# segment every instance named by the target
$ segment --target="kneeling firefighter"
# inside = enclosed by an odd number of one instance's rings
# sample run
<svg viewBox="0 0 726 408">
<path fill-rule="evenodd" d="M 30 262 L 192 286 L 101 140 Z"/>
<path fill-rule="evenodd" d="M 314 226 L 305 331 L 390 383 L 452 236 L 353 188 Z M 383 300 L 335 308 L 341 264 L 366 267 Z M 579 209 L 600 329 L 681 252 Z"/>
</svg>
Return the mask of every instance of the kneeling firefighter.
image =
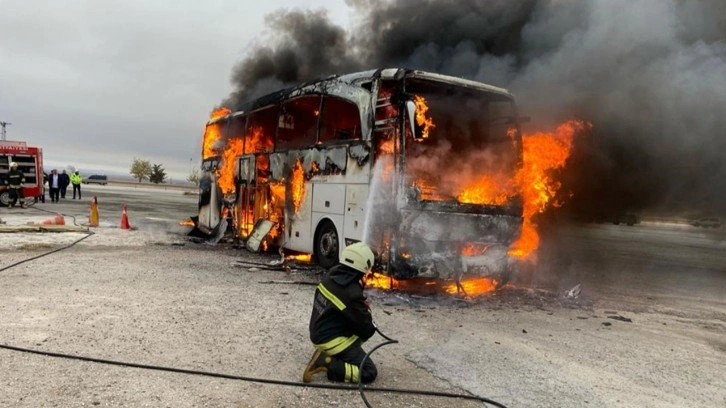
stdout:
<svg viewBox="0 0 726 408">
<path fill-rule="evenodd" d="M 327 371 L 327 378 L 332 381 L 356 383 L 372 383 L 377 375 L 377 369 L 369 357 L 359 373 L 359 366 L 366 354 L 360 345 L 374 335 L 376 330 L 368 304 L 363 294 L 364 285 L 363 278 L 371 269 L 375 260 L 374 252 L 365 243 L 356 243 L 344 248 L 339 263 L 328 271 L 319 284 L 315 293 L 310 323 L 310 339 L 316 349 L 303 374 L 303 382 L 310 382 L 314 374 Z"/>
</svg>

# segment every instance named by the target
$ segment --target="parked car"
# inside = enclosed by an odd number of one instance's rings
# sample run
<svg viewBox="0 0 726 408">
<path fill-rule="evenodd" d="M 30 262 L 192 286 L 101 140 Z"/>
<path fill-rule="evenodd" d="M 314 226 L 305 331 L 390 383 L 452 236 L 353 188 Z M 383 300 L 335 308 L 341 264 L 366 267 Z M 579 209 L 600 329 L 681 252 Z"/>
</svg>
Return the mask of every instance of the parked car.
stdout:
<svg viewBox="0 0 726 408">
<path fill-rule="evenodd" d="M 721 224 L 720 218 L 716 218 L 712 217 L 710 218 L 701 218 L 690 223 L 694 226 L 696 227 L 713 228 L 720 228 Z"/>
<path fill-rule="evenodd" d="M 107 180 L 107 176 L 105 175 L 92 175 L 82 180 L 82 184 L 97 184 L 106 185 L 108 181 Z"/>
</svg>

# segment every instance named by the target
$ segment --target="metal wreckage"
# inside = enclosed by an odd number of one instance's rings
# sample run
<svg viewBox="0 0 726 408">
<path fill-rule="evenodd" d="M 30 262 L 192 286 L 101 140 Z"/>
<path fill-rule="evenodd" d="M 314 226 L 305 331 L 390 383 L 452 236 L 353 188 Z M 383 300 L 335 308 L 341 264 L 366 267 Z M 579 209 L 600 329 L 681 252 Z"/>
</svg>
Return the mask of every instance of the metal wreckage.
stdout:
<svg viewBox="0 0 726 408">
<path fill-rule="evenodd" d="M 194 217 L 196 230 L 209 237 L 229 232 L 252 252 L 277 248 L 308 254 L 323 268 L 336 264 L 340 249 L 354 242 L 365 241 L 379 254 L 377 276 L 389 282 L 418 281 L 454 282 L 460 290 L 465 279 L 487 279 L 494 288 L 506 283 L 516 267 L 517 249 L 513 246 L 523 231 L 523 198 L 514 180 L 522 164 L 522 137 L 514 97 L 504 89 L 464 79 L 407 69 L 381 69 L 321 79 L 273 93 L 247 103 L 238 111 L 217 109 L 206 126 L 203 139 L 203 156 L 198 217 Z"/>
</svg>

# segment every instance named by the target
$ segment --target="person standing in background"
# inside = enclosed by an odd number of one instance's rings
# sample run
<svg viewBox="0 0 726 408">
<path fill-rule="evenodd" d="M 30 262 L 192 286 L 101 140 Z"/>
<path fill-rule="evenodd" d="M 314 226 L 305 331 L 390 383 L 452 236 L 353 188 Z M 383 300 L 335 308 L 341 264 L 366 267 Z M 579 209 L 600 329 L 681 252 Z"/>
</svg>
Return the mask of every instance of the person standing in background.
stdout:
<svg viewBox="0 0 726 408">
<path fill-rule="evenodd" d="M 78 170 L 75 170 L 70 176 L 70 181 L 73 186 L 73 199 L 76 199 L 76 190 L 78 193 L 78 198 L 80 201 L 81 197 L 81 188 L 82 178 Z"/>
<path fill-rule="evenodd" d="M 50 174 L 48 178 L 49 191 L 51 200 L 51 202 L 56 203 L 59 201 L 59 194 L 61 182 L 60 179 L 60 175 L 58 174 L 56 169 L 52 169 Z"/>
<path fill-rule="evenodd" d="M 70 183 L 70 179 L 68 173 L 67 175 L 66 170 L 63 170 L 59 177 L 60 182 L 59 186 L 60 190 L 60 198 L 66 199 L 65 198 L 67 188 Z"/>
</svg>

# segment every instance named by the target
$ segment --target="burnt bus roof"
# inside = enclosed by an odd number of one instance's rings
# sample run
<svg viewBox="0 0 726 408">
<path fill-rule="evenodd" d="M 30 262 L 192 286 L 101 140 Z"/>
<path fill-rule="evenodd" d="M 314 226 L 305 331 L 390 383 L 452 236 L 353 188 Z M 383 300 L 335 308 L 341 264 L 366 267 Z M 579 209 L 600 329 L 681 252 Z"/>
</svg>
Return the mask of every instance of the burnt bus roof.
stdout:
<svg viewBox="0 0 726 408">
<path fill-rule="evenodd" d="M 392 80 L 401 80 L 405 78 L 417 78 L 459 86 L 503 95 L 512 98 L 512 94 L 508 90 L 479 82 L 451 76 L 423 71 L 399 68 L 386 68 L 339 75 L 334 75 L 306 82 L 302 84 L 282 89 L 258 98 L 243 104 L 241 109 L 225 116 L 209 121 L 208 124 L 225 121 L 231 117 L 237 116 L 299 96 L 307 94 L 325 93 L 326 88 L 337 82 L 341 82 L 351 85 L 357 85 L 377 79 Z"/>
</svg>

